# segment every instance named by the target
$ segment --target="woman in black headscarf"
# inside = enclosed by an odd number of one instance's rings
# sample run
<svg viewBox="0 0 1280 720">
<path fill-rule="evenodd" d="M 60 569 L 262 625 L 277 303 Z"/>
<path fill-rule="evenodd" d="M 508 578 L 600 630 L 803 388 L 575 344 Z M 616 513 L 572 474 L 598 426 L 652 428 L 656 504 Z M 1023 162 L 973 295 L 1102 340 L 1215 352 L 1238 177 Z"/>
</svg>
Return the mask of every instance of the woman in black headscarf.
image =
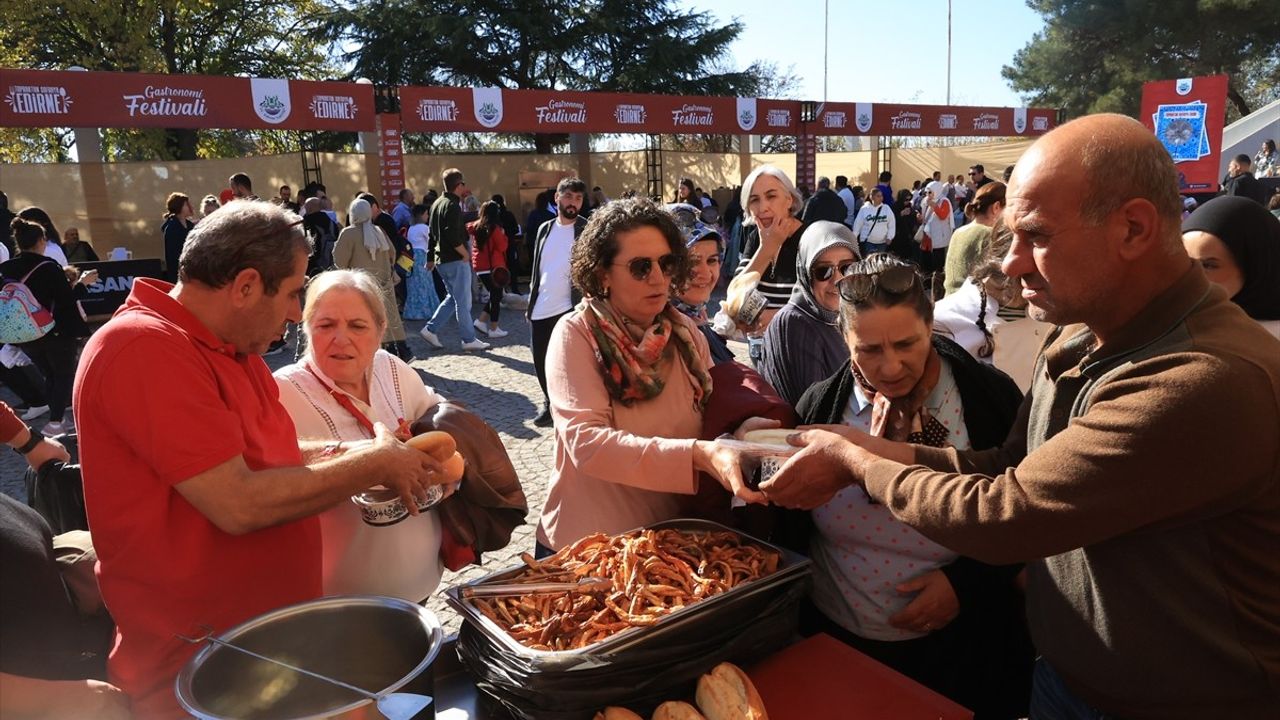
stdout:
<svg viewBox="0 0 1280 720">
<path fill-rule="evenodd" d="M 765 331 L 762 359 L 758 371 L 793 408 L 809 386 L 830 376 L 849 358 L 848 348 L 836 327 L 839 298 L 837 283 L 859 259 L 856 236 L 844 224 L 817 220 L 806 228 L 800 238 L 795 271 L 796 281 L 789 301 L 772 320 Z"/>
<path fill-rule="evenodd" d="M 1258 203 L 1243 197 L 1223 196 L 1211 200 L 1197 208 L 1183 223 L 1183 241 L 1189 255 L 1202 265 L 1210 281 L 1222 286 L 1234 303 L 1280 338 L 1280 221 Z"/>
</svg>

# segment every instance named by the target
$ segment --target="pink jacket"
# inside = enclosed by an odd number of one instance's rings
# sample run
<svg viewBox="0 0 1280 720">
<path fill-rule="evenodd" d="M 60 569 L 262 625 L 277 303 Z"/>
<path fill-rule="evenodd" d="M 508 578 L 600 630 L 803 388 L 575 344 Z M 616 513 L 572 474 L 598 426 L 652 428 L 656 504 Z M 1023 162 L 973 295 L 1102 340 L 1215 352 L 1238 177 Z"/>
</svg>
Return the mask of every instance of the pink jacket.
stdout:
<svg viewBox="0 0 1280 720">
<path fill-rule="evenodd" d="M 668 372 L 665 388 L 658 397 L 627 407 L 609 398 L 583 317 L 576 312 L 558 322 L 551 339 L 547 357 L 548 390 L 555 427 L 555 465 L 538 530 L 538 541 L 556 550 L 596 531 L 614 534 L 681 515 L 681 496 L 693 495 L 697 486 L 691 448 L 702 429 L 702 412 L 694 406 L 695 395 L 677 353 Z M 681 316 L 679 320 L 687 325 L 706 367 L 712 366 L 706 340 L 689 319 Z"/>
</svg>

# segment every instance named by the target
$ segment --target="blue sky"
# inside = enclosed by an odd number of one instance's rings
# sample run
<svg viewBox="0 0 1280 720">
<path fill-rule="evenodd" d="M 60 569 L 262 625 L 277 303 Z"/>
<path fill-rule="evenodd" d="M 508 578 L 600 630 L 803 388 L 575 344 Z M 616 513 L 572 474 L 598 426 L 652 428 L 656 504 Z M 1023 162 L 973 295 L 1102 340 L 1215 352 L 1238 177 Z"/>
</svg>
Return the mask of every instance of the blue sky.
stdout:
<svg viewBox="0 0 1280 720">
<path fill-rule="evenodd" d="M 827 100 L 836 101 L 914 102 L 941 105 L 946 101 L 946 56 L 947 0 L 918 0 L 908 3 L 882 1 L 874 3 L 829 0 L 829 68 Z M 1001 68 L 1043 27 L 1043 20 L 1021 0 L 952 0 L 952 104 L 1014 106 L 1023 104 L 1000 75 Z M 685 0 L 681 6 L 710 12 L 723 21 L 737 17 L 745 27 L 733 48 L 734 61 L 741 68 L 758 59 L 776 62 L 780 68 L 793 67 L 802 84 L 800 99 L 823 100 L 823 0 Z"/>
</svg>

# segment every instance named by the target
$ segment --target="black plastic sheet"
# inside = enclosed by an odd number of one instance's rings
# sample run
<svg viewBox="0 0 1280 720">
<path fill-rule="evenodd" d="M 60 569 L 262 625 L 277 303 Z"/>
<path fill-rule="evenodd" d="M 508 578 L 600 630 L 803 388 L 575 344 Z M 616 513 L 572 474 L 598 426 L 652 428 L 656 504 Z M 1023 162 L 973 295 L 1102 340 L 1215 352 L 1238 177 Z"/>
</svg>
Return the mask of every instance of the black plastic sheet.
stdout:
<svg viewBox="0 0 1280 720">
<path fill-rule="evenodd" d="M 503 705 L 513 716 L 527 720 L 590 720 L 597 711 L 609 705 L 625 706 L 646 716 L 663 700 L 692 698 L 697 679 L 721 661 L 750 664 L 791 643 L 795 639 L 799 604 L 807 585 L 807 573 L 790 582 L 745 593 L 715 610 L 681 625 L 678 632 L 665 632 L 649 643 L 642 643 L 608 654 L 583 653 L 578 665 L 540 663 L 539 658 L 513 654 L 466 622 L 461 629 L 457 645 L 459 657 L 475 679 L 477 687 Z"/>
</svg>

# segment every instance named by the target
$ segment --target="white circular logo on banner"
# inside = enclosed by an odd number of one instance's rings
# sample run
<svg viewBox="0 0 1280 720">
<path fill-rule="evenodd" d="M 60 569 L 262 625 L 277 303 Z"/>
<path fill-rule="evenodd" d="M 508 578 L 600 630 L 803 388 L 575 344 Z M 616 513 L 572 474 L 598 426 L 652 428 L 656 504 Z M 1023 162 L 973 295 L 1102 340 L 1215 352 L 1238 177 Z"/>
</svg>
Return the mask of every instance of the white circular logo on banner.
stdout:
<svg viewBox="0 0 1280 720">
<path fill-rule="evenodd" d="M 739 97 L 737 100 L 737 108 L 736 117 L 738 126 L 745 132 L 749 132 L 755 127 L 758 117 L 756 98 L 745 98 Z"/>
<path fill-rule="evenodd" d="M 268 78 L 251 78 L 252 98 L 255 112 L 260 119 L 271 124 L 278 124 L 284 121 L 289 117 L 291 110 L 290 97 L 288 81 L 284 79 Z"/>
<path fill-rule="evenodd" d="M 503 110 L 502 89 L 497 87 L 486 87 L 484 88 L 473 88 L 473 108 L 476 121 L 486 128 L 496 128 L 503 120 Z"/>
</svg>

